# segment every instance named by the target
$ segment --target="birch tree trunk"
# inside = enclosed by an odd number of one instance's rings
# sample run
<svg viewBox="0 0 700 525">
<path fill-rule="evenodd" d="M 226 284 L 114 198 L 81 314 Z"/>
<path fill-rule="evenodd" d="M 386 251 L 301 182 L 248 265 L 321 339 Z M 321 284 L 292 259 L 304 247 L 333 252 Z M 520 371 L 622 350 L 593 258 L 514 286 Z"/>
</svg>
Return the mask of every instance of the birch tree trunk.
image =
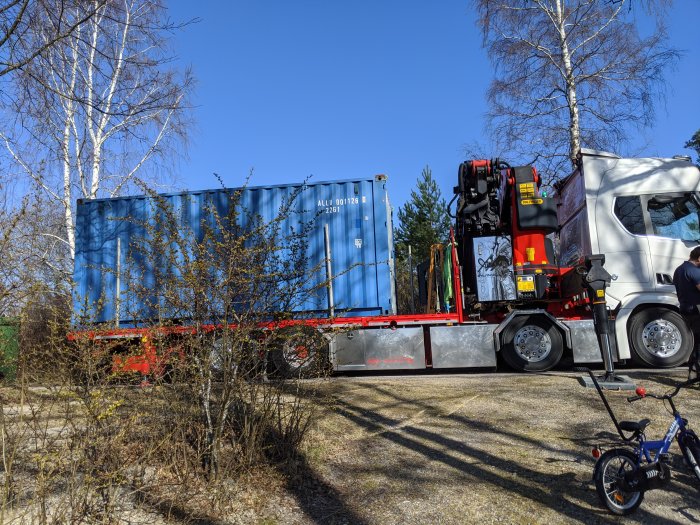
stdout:
<svg viewBox="0 0 700 525">
<path fill-rule="evenodd" d="M 561 50 L 562 63 L 565 83 L 566 87 L 566 96 L 569 113 L 569 158 L 574 166 L 579 151 L 581 147 L 578 104 L 576 96 L 576 82 L 571 60 L 571 54 L 568 46 L 564 12 L 563 0 L 556 0 L 555 4 L 556 10 L 556 18 L 554 19 L 559 36 L 559 43 Z"/>
</svg>

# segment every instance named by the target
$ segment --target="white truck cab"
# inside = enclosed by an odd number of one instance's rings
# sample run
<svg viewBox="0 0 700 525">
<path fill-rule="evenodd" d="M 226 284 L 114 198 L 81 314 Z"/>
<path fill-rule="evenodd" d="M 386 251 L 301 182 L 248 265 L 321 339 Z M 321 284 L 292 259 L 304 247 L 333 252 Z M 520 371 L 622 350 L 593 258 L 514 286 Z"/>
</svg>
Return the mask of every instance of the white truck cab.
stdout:
<svg viewBox="0 0 700 525">
<path fill-rule="evenodd" d="M 687 259 L 692 248 L 700 244 L 700 170 L 686 158 L 622 158 L 614 154 L 584 149 L 581 153 L 579 168 L 561 184 L 559 213 L 560 225 L 560 265 L 576 265 L 584 255 L 598 253 L 606 254 L 605 267 L 613 279 L 607 290 L 606 301 L 615 314 L 615 328 L 619 359 L 631 358 L 641 364 L 663 367 L 676 366 L 686 361 L 693 347 L 693 338 L 678 311 L 678 304 L 672 279 L 675 268 Z"/>
</svg>

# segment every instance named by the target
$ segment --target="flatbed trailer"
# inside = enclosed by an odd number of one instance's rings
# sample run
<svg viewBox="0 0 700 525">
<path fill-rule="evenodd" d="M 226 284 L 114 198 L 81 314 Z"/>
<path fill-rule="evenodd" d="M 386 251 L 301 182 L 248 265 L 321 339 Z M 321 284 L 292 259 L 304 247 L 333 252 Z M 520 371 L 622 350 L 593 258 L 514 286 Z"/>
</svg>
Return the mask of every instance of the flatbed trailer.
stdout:
<svg viewBox="0 0 700 525">
<path fill-rule="evenodd" d="M 281 321 L 272 317 L 257 324 L 261 337 L 289 327 L 305 327 L 321 335 L 325 343 L 322 353 L 335 371 L 390 370 L 438 368 L 496 368 L 499 353 L 508 365 L 519 371 L 545 371 L 555 366 L 567 355 L 577 364 L 602 363 L 601 322 L 594 322 L 594 311 L 607 304 L 607 344 L 614 361 L 633 359 L 636 363 L 665 369 L 686 362 L 694 344 L 693 336 L 680 315 L 670 274 L 698 241 L 697 225 L 700 221 L 700 171 L 685 159 L 623 159 L 610 153 L 582 150 L 578 169 L 558 185 L 556 197 L 540 192 L 541 179 L 532 166 L 512 167 L 502 161 L 469 161 L 460 165 L 455 193 L 455 225 L 449 251 L 454 299 L 443 303 L 445 312 L 396 315 L 390 208 L 383 175 L 369 181 L 338 184 L 349 196 L 317 199 L 324 220 L 344 214 L 342 226 L 336 229 L 336 240 L 347 240 L 359 250 L 370 246 L 357 232 L 372 230 L 372 248 L 382 246 L 388 263 L 373 262 L 382 272 L 370 273 L 373 285 L 372 303 L 355 310 L 338 308 L 336 316 L 330 299 L 327 314 L 309 315 L 290 313 Z M 148 374 L 161 369 L 163 360 L 178 348 L 178 339 L 198 333 L 215 333 L 237 326 L 216 324 L 153 326 L 109 326 L 105 317 L 101 329 L 89 328 L 71 333 L 70 339 L 114 341 L 119 352 L 139 341 L 135 356 L 114 356 L 114 367 Z M 585 261 L 595 254 L 608 254 L 608 281 L 593 294 L 587 287 Z M 298 353 L 307 354 L 302 344 L 272 350 L 282 356 L 286 372 L 304 364 Z M 559 242 L 559 257 L 554 254 L 552 236 Z M 372 188 L 372 197 L 364 197 L 364 187 Z"/>
<path fill-rule="evenodd" d="M 256 326 L 262 336 L 293 327 L 312 329 L 322 335 L 326 342 L 322 355 L 313 358 L 327 359 L 333 370 L 338 372 L 361 371 L 469 368 L 497 369 L 497 352 L 517 338 L 521 345 L 521 352 L 533 354 L 532 361 L 536 367 L 543 362 L 550 369 L 548 358 L 553 354 L 558 355 L 555 365 L 564 352 L 572 355 L 576 363 L 595 363 L 602 362 L 592 318 L 574 314 L 558 318 L 544 308 L 515 309 L 509 312 L 496 312 L 483 319 L 477 319 L 462 307 L 461 301 L 456 301 L 455 313 L 437 313 L 298 319 L 261 322 Z M 85 340 L 111 342 L 117 350 L 112 352 L 112 367 L 115 372 L 135 372 L 145 376 L 162 374 L 173 355 L 180 352 L 180 340 L 199 334 L 218 334 L 225 330 L 235 330 L 237 325 L 203 324 L 198 326 L 183 325 L 93 329 L 71 332 L 68 338 L 73 341 Z M 291 350 L 272 349 L 287 358 L 285 370 L 292 372 L 305 360 L 294 354 L 301 352 L 305 359 L 307 350 L 292 343 Z M 462 289 L 456 245 L 451 249 L 455 289 Z M 585 310 L 588 300 L 581 296 L 579 307 Z M 540 325 L 550 326 L 549 331 L 543 330 Z M 559 303 L 551 303 L 551 307 L 559 307 Z"/>
</svg>

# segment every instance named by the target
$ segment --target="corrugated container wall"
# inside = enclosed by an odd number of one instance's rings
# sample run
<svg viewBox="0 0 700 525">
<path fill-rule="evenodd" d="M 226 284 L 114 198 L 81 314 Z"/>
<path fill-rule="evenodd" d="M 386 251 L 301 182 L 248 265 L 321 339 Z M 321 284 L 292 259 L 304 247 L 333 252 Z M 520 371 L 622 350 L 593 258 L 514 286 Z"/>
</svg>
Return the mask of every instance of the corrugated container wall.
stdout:
<svg viewBox="0 0 700 525">
<path fill-rule="evenodd" d="M 373 180 L 357 180 L 200 191 L 154 196 L 142 196 L 78 201 L 76 220 L 75 290 L 74 305 L 77 323 L 108 323 L 125 327 L 143 324 L 146 320 L 163 319 L 163 310 L 155 312 L 163 301 L 160 280 L 165 275 L 177 273 L 177 264 L 166 258 L 138 249 L 159 236 L 161 244 L 175 243 L 165 227 L 155 226 L 164 203 L 176 218 L 178 235 L 185 231 L 200 240 L 208 224 L 213 224 L 212 209 L 221 218 L 231 213 L 231 203 L 236 203 L 238 225 L 242 228 L 257 221 L 264 223 L 276 222 L 279 234 L 304 231 L 305 282 L 308 293 L 291 308 L 295 313 L 320 317 L 329 315 L 328 289 L 323 285 L 326 280 L 326 251 L 324 227 L 328 226 L 333 278 L 334 307 L 337 317 L 395 313 L 395 302 L 391 211 L 384 176 L 378 176 Z M 150 290 L 148 298 L 134 293 L 133 275 L 139 275 L 139 288 Z M 124 274 L 138 268 L 130 273 L 132 281 Z M 289 202 L 291 206 L 288 212 L 284 211 Z M 182 323 L 187 319 L 171 319 Z"/>
</svg>

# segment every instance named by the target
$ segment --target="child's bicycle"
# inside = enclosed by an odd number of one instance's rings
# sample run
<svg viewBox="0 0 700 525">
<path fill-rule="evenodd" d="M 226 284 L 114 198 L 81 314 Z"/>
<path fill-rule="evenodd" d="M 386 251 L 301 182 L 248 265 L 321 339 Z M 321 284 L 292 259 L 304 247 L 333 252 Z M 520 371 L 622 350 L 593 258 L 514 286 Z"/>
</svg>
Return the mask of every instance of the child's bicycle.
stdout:
<svg viewBox="0 0 700 525">
<path fill-rule="evenodd" d="M 619 434 L 627 445 L 610 449 L 601 454 L 600 448 L 596 446 L 593 450 L 593 456 L 597 458 L 593 477 L 598 495 L 607 508 L 614 514 L 626 515 L 635 511 L 642 502 L 646 491 L 664 487 L 671 479 L 668 451 L 674 439 L 677 440 L 686 464 L 700 483 L 700 440 L 694 432 L 688 428 L 688 421 L 680 415 L 672 399 L 681 389 L 700 382 L 700 378 L 691 379 L 678 384 L 671 393 L 663 395 L 648 394 L 641 386 L 636 389 L 636 395 L 626 399 L 630 403 L 646 397 L 652 397 L 668 403 L 673 419 L 664 438 L 660 440 L 647 440 L 644 432 L 651 420 L 645 419 L 638 421 L 618 421 L 592 371 L 585 369 L 589 374 Z"/>
</svg>

